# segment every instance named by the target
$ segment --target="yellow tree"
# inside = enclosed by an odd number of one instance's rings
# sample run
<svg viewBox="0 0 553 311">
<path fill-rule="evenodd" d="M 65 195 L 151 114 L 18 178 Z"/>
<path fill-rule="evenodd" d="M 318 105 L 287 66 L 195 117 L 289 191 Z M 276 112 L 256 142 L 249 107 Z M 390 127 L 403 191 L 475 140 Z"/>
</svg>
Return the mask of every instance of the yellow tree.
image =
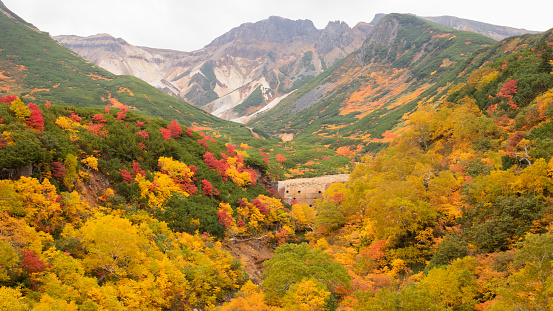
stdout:
<svg viewBox="0 0 553 311">
<path fill-rule="evenodd" d="M 20 289 L 16 289 L 2 286 L 0 289 L 0 310 L 20 311 L 29 310 L 29 307 L 22 296 Z"/>
<path fill-rule="evenodd" d="M 87 253 L 84 260 L 85 266 L 88 271 L 97 273 L 99 276 L 97 283 L 101 284 L 104 279 L 111 276 L 118 277 L 136 276 L 140 273 L 142 265 L 146 257 L 145 251 L 149 244 L 146 238 L 139 235 L 138 229 L 128 220 L 117 216 L 97 214 L 85 223 L 82 228 L 74 232 L 66 232 L 67 236 L 75 235 L 81 242 Z"/>
<path fill-rule="evenodd" d="M 293 204 L 290 215 L 292 219 L 297 230 L 305 230 L 309 229 L 313 231 L 316 219 L 316 214 L 314 208 L 305 203 L 300 204 Z"/>
<path fill-rule="evenodd" d="M 148 205 L 151 207 L 155 207 L 162 208 L 164 202 L 172 196 L 172 192 L 179 193 L 183 194 L 185 196 L 189 196 L 189 193 L 181 189 L 174 181 L 171 177 L 165 174 L 159 172 L 155 172 L 154 177 L 154 181 L 152 182 L 146 179 L 144 175 L 138 174 L 136 175 L 135 180 L 139 187 L 141 194 L 141 198 L 148 198 Z"/>
<path fill-rule="evenodd" d="M 20 197 L 25 213 L 25 218 L 29 224 L 36 226 L 47 231 L 54 230 L 53 226 L 61 224 L 61 215 L 62 209 L 57 199 L 58 197 L 55 186 L 53 185 L 46 179 L 41 184 L 38 179 L 29 177 L 22 177 L 13 183 L 14 188 Z"/>
<path fill-rule="evenodd" d="M 281 311 L 282 309 L 278 307 L 272 306 L 267 305 L 264 300 L 264 294 L 262 290 L 256 285 L 249 281 L 241 288 L 240 292 L 238 292 L 237 297 L 233 298 L 230 302 L 222 307 L 219 311 L 232 311 L 236 310 L 245 311 Z"/>
<path fill-rule="evenodd" d="M 284 310 L 291 311 L 317 311 L 322 310 L 325 303 L 325 301 L 330 294 L 325 285 L 314 278 L 307 279 L 304 279 L 298 283 L 292 285 L 283 298 L 284 303 L 283 304 Z"/>
</svg>

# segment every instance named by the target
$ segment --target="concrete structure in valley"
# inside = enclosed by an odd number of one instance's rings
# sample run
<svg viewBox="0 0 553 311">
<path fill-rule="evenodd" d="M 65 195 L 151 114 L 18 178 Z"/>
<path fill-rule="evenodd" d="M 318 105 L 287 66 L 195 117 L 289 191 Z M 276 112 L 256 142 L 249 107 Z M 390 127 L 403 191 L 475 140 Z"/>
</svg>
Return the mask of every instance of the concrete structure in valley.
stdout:
<svg viewBox="0 0 553 311">
<path fill-rule="evenodd" d="M 312 178 L 305 178 L 284 180 L 284 181 L 273 182 L 273 188 L 277 190 L 286 203 L 290 203 L 294 200 L 296 200 L 298 204 L 305 203 L 311 206 L 313 205 L 315 199 L 320 199 L 327 188 L 333 183 L 344 183 L 349 180 L 349 174 L 340 174 L 338 175 L 329 175 Z"/>
</svg>

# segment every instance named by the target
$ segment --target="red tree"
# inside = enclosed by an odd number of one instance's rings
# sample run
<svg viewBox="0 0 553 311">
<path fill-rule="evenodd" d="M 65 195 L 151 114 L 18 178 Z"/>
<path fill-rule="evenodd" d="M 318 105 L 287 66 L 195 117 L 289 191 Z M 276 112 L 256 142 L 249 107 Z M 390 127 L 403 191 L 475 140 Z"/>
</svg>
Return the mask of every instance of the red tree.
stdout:
<svg viewBox="0 0 553 311">
<path fill-rule="evenodd" d="M 21 261 L 21 263 L 24 269 L 27 273 L 33 273 L 42 271 L 46 268 L 46 264 L 39 258 L 37 257 L 33 251 L 23 251 L 23 257 Z"/>
<path fill-rule="evenodd" d="M 208 181 L 204 179 L 203 181 L 202 179 L 202 186 L 204 195 L 208 195 L 210 196 L 219 194 L 219 191 L 215 188 L 213 188 L 212 184 Z"/>
<path fill-rule="evenodd" d="M 164 140 L 168 140 L 167 141 L 171 139 L 171 131 L 168 129 L 162 129 L 164 128 L 160 129 L 160 133 L 162 134 Z"/>
<path fill-rule="evenodd" d="M 64 165 L 62 163 L 58 162 L 52 162 L 51 165 L 52 172 L 52 176 L 57 179 L 60 180 L 64 177 L 66 173 L 66 169 Z"/>
<path fill-rule="evenodd" d="M 180 136 L 183 131 L 181 126 L 179 124 L 178 125 L 174 119 L 173 121 L 172 119 L 171 124 L 168 125 L 167 129 L 170 131 L 171 137 L 176 138 Z"/>
<path fill-rule="evenodd" d="M 33 128 L 42 131 L 44 131 L 44 117 L 42 116 L 42 112 L 38 107 L 37 105 L 33 103 L 29 103 L 28 106 L 31 112 L 28 123 Z"/>
</svg>

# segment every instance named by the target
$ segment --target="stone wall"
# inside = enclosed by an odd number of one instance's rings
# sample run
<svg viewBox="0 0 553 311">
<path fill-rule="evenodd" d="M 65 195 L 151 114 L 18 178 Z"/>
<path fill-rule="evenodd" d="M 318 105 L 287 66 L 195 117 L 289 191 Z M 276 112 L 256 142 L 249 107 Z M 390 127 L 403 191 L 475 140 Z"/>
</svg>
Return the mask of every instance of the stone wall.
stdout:
<svg viewBox="0 0 553 311">
<path fill-rule="evenodd" d="M 337 175 L 329 175 L 312 178 L 291 179 L 283 181 L 273 182 L 273 186 L 279 193 L 285 202 L 289 203 L 295 199 L 300 204 L 305 203 L 311 206 L 313 205 L 315 199 L 320 199 L 325 191 L 332 183 L 336 183 L 338 182 L 343 183 L 349 180 L 349 174 L 341 174 Z"/>
</svg>

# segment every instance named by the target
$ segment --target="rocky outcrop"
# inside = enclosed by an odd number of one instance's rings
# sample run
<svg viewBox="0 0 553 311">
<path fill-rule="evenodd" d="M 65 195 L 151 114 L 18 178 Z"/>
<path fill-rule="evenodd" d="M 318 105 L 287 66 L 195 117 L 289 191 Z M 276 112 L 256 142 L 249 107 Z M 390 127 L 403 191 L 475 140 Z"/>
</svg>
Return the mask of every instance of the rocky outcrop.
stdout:
<svg viewBox="0 0 553 311">
<path fill-rule="evenodd" d="M 246 23 L 234 28 L 225 34 L 217 38 L 205 47 L 220 46 L 238 40 L 248 40 L 268 42 L 288 44 L 292 43 L 296 41 L 307 42 L 315 41 L 320 36 L 319 31 L 310 20 L 297 20 L 295 21 L 276 16 L 272 16 L 267 19 L 253 23 Z"/>
</svg>

